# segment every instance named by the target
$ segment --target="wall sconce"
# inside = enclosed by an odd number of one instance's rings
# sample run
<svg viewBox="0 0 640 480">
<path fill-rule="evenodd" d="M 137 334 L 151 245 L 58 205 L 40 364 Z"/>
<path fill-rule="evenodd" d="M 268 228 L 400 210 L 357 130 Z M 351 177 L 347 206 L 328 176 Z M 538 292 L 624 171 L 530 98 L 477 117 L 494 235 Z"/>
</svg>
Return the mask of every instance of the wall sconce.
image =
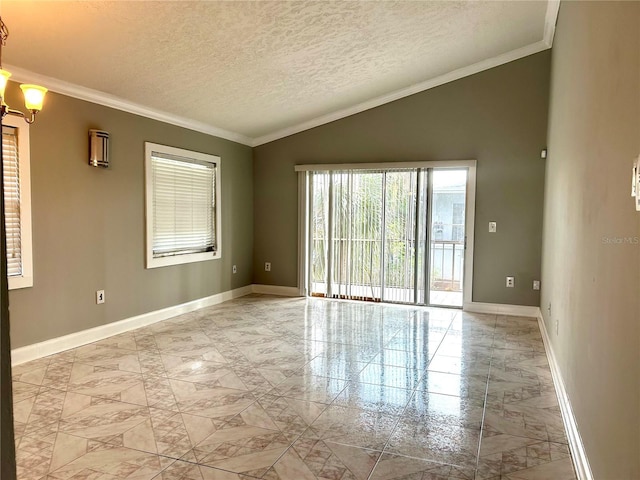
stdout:
<svg viewBox="0 0 640 480">
<path fill-rule="evenodd" d="M 8 29 L 0 17 L 0 112 L 2 119 L 8 114 L 23 117 L 27 123 L 31 124 L 35 121 L 35 117 L 38 112 L 42 110 L 43 102 L 47 89 L 38 85 L 24 84 L 20 86 L 25 99 L 25 106 L 30 113 L 30 117 L 18 110 L 11 109 L 5 102 L 5 91 L 8 81 L 12 74 L 1 67 L 1 49 L 6 45 L 6 41 L 9 34 Z"/>
<path fill-rule="evenodd" d="M 107 132 L 95 129 L 89 129 L 89 166 L 108 168 L 109 164 L 109 133 Z"/>
</svg>

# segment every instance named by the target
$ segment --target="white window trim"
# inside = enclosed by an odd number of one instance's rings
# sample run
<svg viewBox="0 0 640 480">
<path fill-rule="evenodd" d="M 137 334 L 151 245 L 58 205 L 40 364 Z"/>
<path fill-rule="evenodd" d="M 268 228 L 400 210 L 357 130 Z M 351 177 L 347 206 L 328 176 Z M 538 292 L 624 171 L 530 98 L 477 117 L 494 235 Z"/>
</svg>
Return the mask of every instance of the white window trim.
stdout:
<svg viewBox="0 0 640 480">
<path fill-rule="evenodd" d="M 219 259 L 222 257 L 221 198 L 221 159 L 217 156 L 153 143 L 145 142 L 145 213 L 146 235 L 146 269 Z M 215 186 L 216 206 L 215 218 L 216 248 L 215 252 L 192 253 L 155 258 L 153 254 L 153 212 L 152 208 L 153 200 L 153 187 L 151 162 L 152 152 L 158 152 L 216 164 Z"/>
<path fill-rule="evenodd" d="M 20 198 L 21 246 L 22 268 L 22 275 L 8 277 L 8 285 L 10 290 L 33 287 L 32 229 L 31 206 L 30 153 L 29 126 L 22 118 L 10 116 L 6 116 L 2 121 L 3 125 L 13 127 L 18 130 L 18 146 Z"/>
</svg>

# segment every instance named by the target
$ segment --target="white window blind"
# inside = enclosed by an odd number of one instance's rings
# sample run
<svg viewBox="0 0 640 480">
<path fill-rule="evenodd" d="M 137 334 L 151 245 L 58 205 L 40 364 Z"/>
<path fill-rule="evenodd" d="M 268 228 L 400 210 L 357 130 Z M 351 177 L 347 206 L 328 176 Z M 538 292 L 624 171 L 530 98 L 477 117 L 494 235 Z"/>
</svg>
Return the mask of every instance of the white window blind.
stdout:
<svg viewBox="0 0 640 480">
<path fill-rule="evenodd" d="M 3 126 L 2 133 L 2 146 L 3 152 L 5 215 L 7 246 L 7 265 L 9 278 L 23 275 L 21 216 L 20 193 L 20 179 L 18 145 L 17 129 L 13 127 Z"/>
<path fill-rule="evenodd" d="M 216 252 L 217 247 L 216 234 L 216 174 L 217 164 L 173 155 L 167 153 L 152 151 L 151 156 L 151 176 L 153 197 L 152 206 L 152 253 L 154 258 L 205 252 Z"/>
</svg>

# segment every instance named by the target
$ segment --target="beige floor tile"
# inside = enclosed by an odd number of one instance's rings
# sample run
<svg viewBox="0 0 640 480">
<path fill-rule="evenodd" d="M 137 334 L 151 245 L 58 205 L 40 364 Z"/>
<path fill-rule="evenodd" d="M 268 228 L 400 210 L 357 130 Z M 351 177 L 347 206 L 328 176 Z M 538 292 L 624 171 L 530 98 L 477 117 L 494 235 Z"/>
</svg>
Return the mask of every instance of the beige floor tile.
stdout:
<svg viewBox="0 0 640 480">
<path fill-rule="evenodd" d="M 315 357 L 300 370 L 300 373 L 304 375 L 310 375 L 333 378 L 351 381 L 361 381 L 362 370 L 368 366 L 366 362 L 353 361 L 332 357 L 326 357 L 321 354 Z"/>
<path fill-rule="evenodd" d="M 141 374 L 123 370 L 92 366 L 84 363 L 74 362 L 67 387 L 69 392 L 137 404 L 146 406 L 148 404 Z"/>
<path fill-rule="evenodd" d="M 335 400 L 333 404 L 359 409 L 363 409 L 382 413 L 388 415 L 401 415 L 404 411 L 413 394 L 413 390 L 379 385 L 369 384 L 358 382 L 348 382 L 345 388 Z"/>
<path fill-rule="evenodd" d="M 332 402 L 344 389 L 347 381 L 333 378 L 301 374 L 294 374 L 274 387 L 273 393 L 278 395 L 296 399 L 328 404 Z"/>
<path fill-rule="evenodd" d="M 381 452 L 313 439 L 300 439 L 267 471 L 263 478 L 267 480 L 366 480 L 374 467 Z"/>
<path fill-rule="evenodd" d="M 411 421 L 423 423 L 427 425 L 431 423 L 452 425 L 471 429 L 480 430 L 482 424 L 484 411 L 483 404 L 483 399 L 473 398 L 465 398 L 456 396 L 434 393 L 422 390 L 416 390 L 410 400 L 401 418 Z"/>
<path fill-rule="evenodd" d="M 510 478 L 516 480 L 544 480 L 548 479 L 559 480 L 571 480 L 575 479 L 575 474 L 572 462 L 570 458 L 563 458 L 565 459 L 558 460 L 528 468 L 509 475 Z"/>
<path fill-rule="evenodd" d="M 327 406 L 326 404 L 267 394 L 260 398 L 257 403 L 250 406 L 239 415 L 249 424 L 266 428 L 272 428 L 280 430 L 284 434 L 293 441 L 306 430 L 321 414 Z"/>
<path fill-rule="evenodd" d="M 88 365 L 109 369 L 127 371 L 135 373 L 141 373 L 141 368 L 137 352 L 126 349 L 122 349 L 112 346 L 104 346 L 96 344 L 91 344 L 77 349 L 76 354 L 75 361 Z"/>
<path fill-rule="evenodd" d="M 469 313 L 445 309 L 252 295 L 190 313 L 14 367 L 14 422 L 19 480 L 248 480 L 258 478 L 269 480 L 374 480 L 393 479 L 510 480 L 575 479 L 564 426 L 540 332 L 534 319 Z"/>
<path fill-rule="evenodd" d="M 509 478 L 562 480 L 575 478 L 569 451 L 567 445 L 507 435 L 501 435 L 497 437 L 483 438 L 476 477 L 479 480 L 491 479 L 497 476 L 505 476 Z"/>
<path fill-rule="evenodd" d="M 419 383 L 425 374 L 424 369 L 419 367 L 393 366 L 374 363 L 370 363 L 359 373 L 359 382 L 413 390 Z"/>
<path fill-rule="evenodd" d="M 99 346 L 112 347 L 120 349 L 127 350 L 137 351 L 139 347 L 137 343 L 135 334 L 132 332 L 127 332 L 121 334 L 115 335 L 94 343 L 94 345 Z"/>
<path fill-rule="evenodd" d="M 182 461 L 176 461 L 152 479 L 155 480 L 251 480 L 257 478 L 241 474 L 234 473 L 188 462 Z"/>
<path fill-rule="evenodd" d="M 225 361 L 224 363 L 202 360 L 194 360 L 188 357 L 178 357 L 170 355 L 161 355 L 161 359 L 168 378 L 191 382 L 212 387 L 223 387 L 244 390 L 247 388 L 242 381 Z"/>
<path fill-rule="evenodd" d="M 467 469 L 475 469 L 480 439 L 480 434 L 479 430 L 459 427 L 454 425 L 418 422 L 401 418 L 389 441 L 385 452 L 458 466 Z"/>
<path fill-rule="evenodd" d="M 196 445 L 217 430 L 222 424 L 212 419 L 164 410 L 151 408 L 149 411 L 150 417 L 122 433 L 108 439 L 106 443 L 140 450 L 176 459 L 181 458 Z"/>
<path fill-rule="evenodd" d="M 265 428 L 253 425 L 240 416 L 238 416 L 198 444 L 193 450 L 197 463 L 224 470 L 260 477 L 271 467 L 290 445 L 291 441 L 279 430 Z"/>
<path fill-rule="evenodd" d="M 190 382 L 186 382 L 177 380 L 168 380 L 177 403 L 177 405 L 181 412 L 193 414 L 193 415 L 219 419 L 227 419 L 236 415 L 256 401 L 256 397 L 248 391 L 228 388 L 224 387 L 210 387 Z"/>
<path fill-rule="evenodd" d="M 37 432 L 43 428 L 50 425 L 57 425 L 61 417 L 66 395 L 64 391 L 52 389 L 48 389 L 40 391 L 31 404 L 31 399 L 25 400 L 31 405 L 17 405 L 17 410 L 21 416 L 21 420 L 25 419 L 26 424 L 24 430 L 24 434 L 27 435 Z"/>
<path fill-rule="evenodd" d="M 474 476 L 474 469 L 466 469 L 454 466 L 441 464 L 419 459 L 384 453 L 380 459 L 371 475 L 370 480 L 461 480 L 473 480 Z"/>
<path fill-rule="evenodd" d="M 103 444 L 98 442 L 87 441 L 83 448 L 77 444 L 74 453 L 76 458 L 51 472 L 47 478 L 54 480 L 101 479 L 118 480 L 122 479 L 141 480 L 152 479 L 175 461 L 175 460 L 137 450 Z"/>
<path fill-rule="evenodd" d="M 14 405 L 24 400 L 35 397 L 39 393 L 41 389 L 40 385 L 36 384 L 26 383 L 14 380 L 13 383 L 13 401 Z"/>
<path fill-rule="evenodd" d="M 337 405 L 331 405 L 314 421 L 309 429 L 304 433 L 303 438 L 310 439 L 318 439 L 331 442 L 382 451 L 390 437 L 398 421 L 398 417 L 367 410 L 350 408 Z"/>
<path fill-rule="evenodd" d="M 428 365 L 428 371 L 464 375 L 469 375 L 482 376 L 486 377 L 489 373 L 489 368 L 491 364 L 491 359 L 487 358 L 473 361 L 463 359 L 459 357 L 436 354 Z"/>
</svg>

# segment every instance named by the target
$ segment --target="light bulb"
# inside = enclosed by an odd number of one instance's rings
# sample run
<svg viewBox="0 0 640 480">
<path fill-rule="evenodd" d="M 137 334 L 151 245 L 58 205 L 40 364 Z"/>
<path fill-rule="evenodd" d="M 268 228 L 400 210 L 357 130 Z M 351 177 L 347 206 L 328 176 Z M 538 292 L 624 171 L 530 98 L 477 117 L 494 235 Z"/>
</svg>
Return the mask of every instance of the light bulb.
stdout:
<svg viewBox="0 0 640 480">
<path fill-rule="evenodd" d="M 24 84 L 19 87 L 22 89 L 24 95 L 26 108 L 31 111 L 39 112 L 42 109 L 44 97 L 48 89 L 37 85 Z"/>
<path fill-rule="evenodd" d="M 8 81 L 11 76 L 11 73 L 5 70 L 1 69 L 0 70 L 0 97 L 4 102 L 5 95 L 5 91 Z"/>
</svg>

